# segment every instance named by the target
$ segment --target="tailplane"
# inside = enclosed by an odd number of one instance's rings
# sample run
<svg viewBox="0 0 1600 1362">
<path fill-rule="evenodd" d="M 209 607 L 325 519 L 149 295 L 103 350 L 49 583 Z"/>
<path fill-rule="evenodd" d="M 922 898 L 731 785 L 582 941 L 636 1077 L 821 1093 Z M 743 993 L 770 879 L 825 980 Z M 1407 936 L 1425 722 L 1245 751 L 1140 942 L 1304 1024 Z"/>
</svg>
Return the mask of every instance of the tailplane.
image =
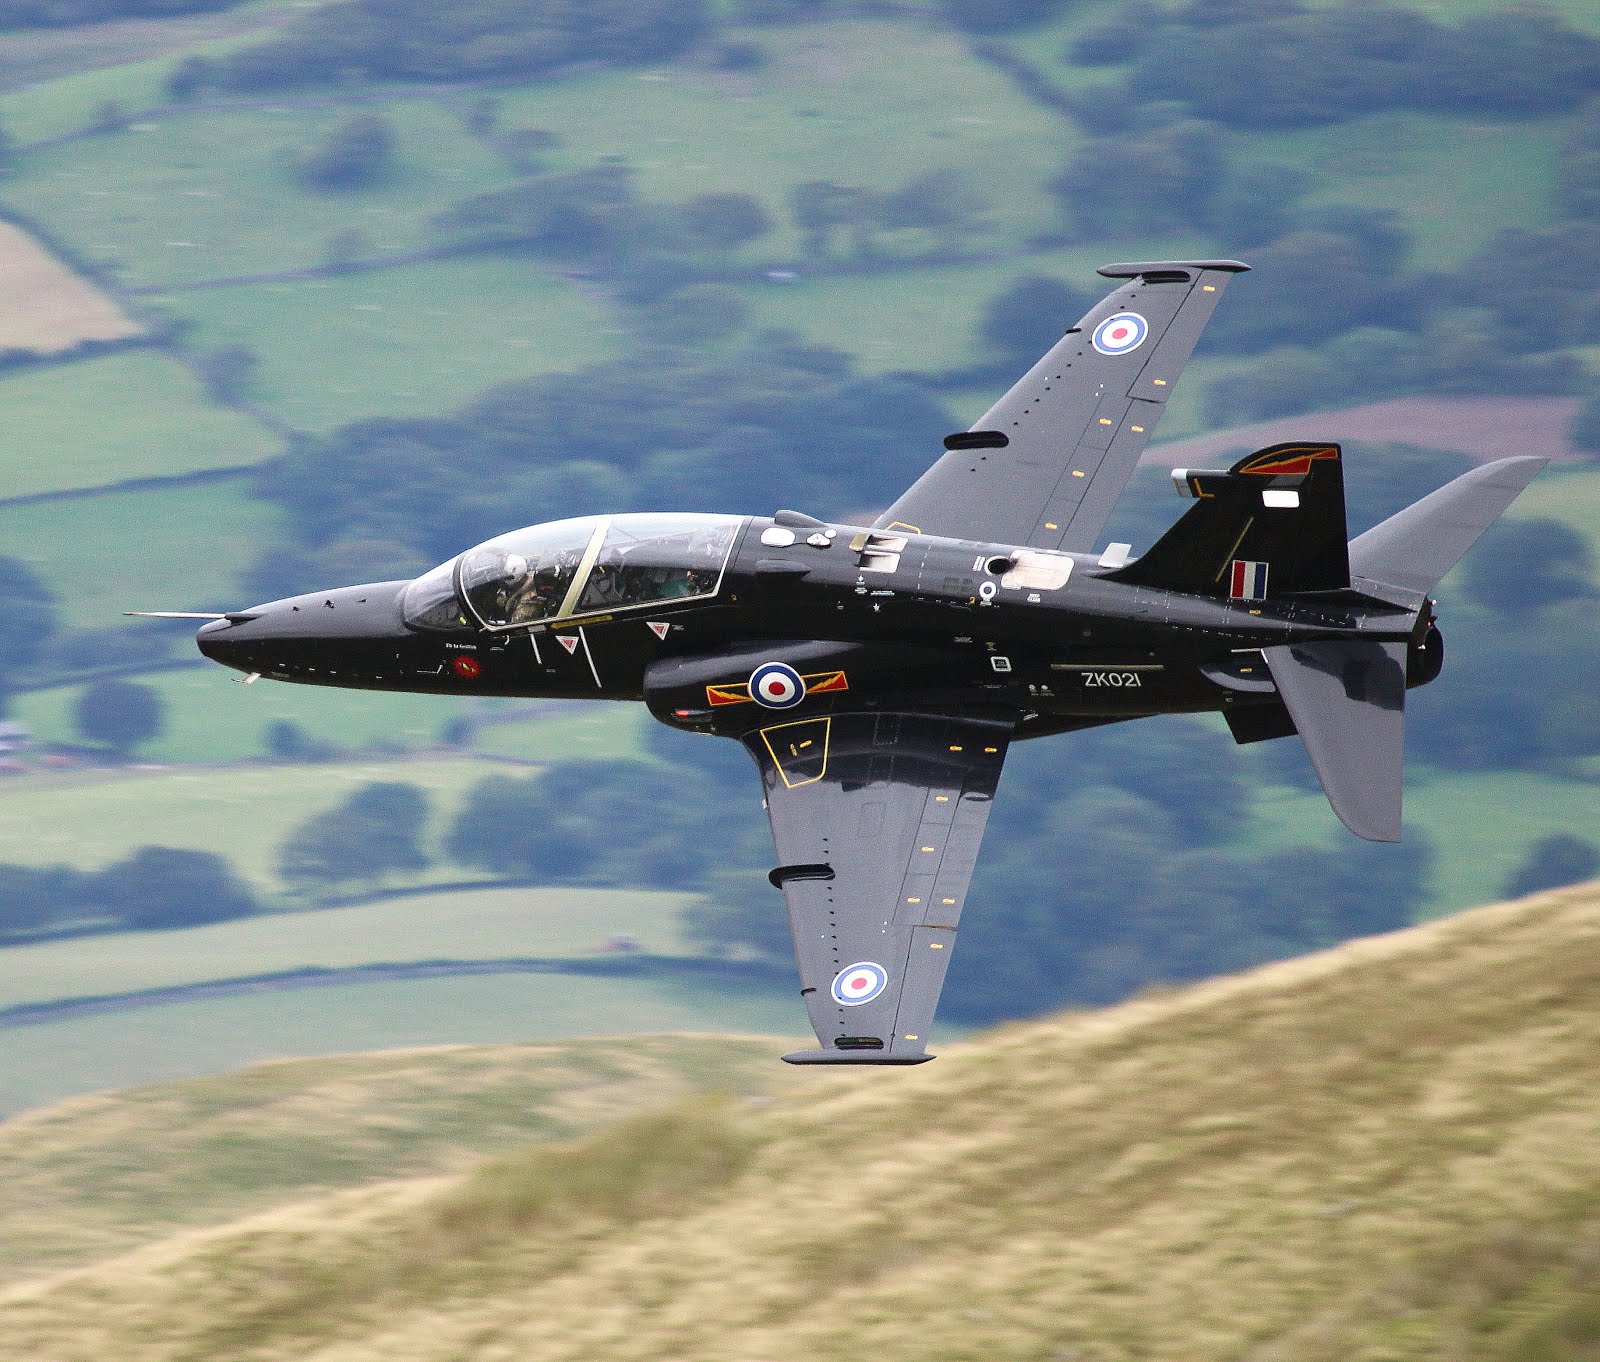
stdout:
<svg viewBox="0 0 1600 1362">
<path fill-rule="evenodd" d="M 1265 648 L 1263 652 L 1282 702 L 1297 729 L 1334 812 L 1353 833 L 1369 841 L 1399 841 L 1401 830 L 1402 772 L 1407 643 L 1360 640 L 1330 640 Z"/>
<path fill-rule="evenodd" d="M 1524 456 L 1499 460 L 1470 471 L 1359 536 L 1349 544 L 1349 563 L 1352 574 L 1366 582 L 1381 583 L 1427 594 L 1549 462 L 1543 458 Z"/>
<path fill-rule="evenodd" d="M 1275 445 L 1244 458 L 1227 471 L 1173 470 L 1173 480 L 1180 493 L 1197 501 L 1142 557 L 1108 575 L 1119 581 L 1181 592 L 1251 600 L 1300 592 L 1341 590 L 1349 586 L 1346 519 L 1340 448 L 1337 444 L 1296 442 Z"/>
</svg>

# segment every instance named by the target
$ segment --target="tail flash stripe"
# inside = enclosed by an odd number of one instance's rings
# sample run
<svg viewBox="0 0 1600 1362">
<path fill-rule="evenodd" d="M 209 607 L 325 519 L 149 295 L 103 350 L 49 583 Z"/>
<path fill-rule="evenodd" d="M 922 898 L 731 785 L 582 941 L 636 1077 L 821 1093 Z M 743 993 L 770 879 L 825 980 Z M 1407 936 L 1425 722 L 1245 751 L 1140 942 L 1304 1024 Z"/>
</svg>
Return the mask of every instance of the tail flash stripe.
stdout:
<svg viewBox="0 0 1600 1362">
<path fill-rule="evenodd" d="M 1258 462 L 1250 462 L 1237 470 L 1242 473 L 1260 476 L 1304 475 L 1310 472 L 1311 464 L 1316 461 L 1339 458 L 1340 452 L 1337 447 L 1325 446 L 1291 451 L 1263 451 L 1273 456 Z"/>
</svg>

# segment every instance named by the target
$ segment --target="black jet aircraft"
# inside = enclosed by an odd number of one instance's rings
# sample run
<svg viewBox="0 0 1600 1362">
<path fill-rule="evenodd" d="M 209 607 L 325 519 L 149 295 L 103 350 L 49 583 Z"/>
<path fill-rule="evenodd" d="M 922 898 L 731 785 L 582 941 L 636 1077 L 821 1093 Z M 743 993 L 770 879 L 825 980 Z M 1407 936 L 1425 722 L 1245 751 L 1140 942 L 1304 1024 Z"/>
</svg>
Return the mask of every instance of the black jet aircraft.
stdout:
<svg viewBox="0 0 1600 1362">
<path fill-rule="evenodd" d="M 778 858 L 769 878 L 786 898 L 805 1002 L 820 1048 L 784 1056 L 792 1063 L 921 1063 L 990 807 L 1011 742 L 1169 712 L 1219 712 L 1240 744 L 1299 734 L 1335 812 L 1361 838 L 1399 838 L 1404 693 L 1436 677 L 1444 658 L 1429 591 L 1545 463 L 1513 457 L 1475 469 L 1347 544 L 1340 446 L 1315 440 L 1274 445 L 1221 470 L 1177 469 L 1173 483 L 1194 505 L 1140 556 L 1098 537 L 1239 262 L 1220 260 L 1106 265 L 1117 285 L 970 429 L 947 437 L 943 456 L 871 525 L 837 524 L 789 509 L 764 516 L 677 513 L 598 515 L 517 529 L 472 548 L 421 577 L 300 595 L 213 618 L 197 632 L 201 652 L 254 678 L 405 692 L 642 701 L 666 725 L 739 740 L 757 763 Z"/>
</svg>

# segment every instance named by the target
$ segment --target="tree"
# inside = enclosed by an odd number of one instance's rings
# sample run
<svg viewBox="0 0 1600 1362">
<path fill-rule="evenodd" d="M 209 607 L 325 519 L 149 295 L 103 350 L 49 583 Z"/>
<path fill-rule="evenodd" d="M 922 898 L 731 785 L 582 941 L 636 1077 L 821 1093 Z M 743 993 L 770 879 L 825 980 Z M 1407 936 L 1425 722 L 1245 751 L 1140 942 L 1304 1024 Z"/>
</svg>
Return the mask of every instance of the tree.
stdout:
<svg viewBox="0 0 1600 1362">
<path fill-rule="evenodd" d="M 749 194 L 735 193 L 709 193 L 696 196 L 680 206 L 679 215 L 685 230 L 696 243 L 713 252 L 730 253 L 770 232 L 773 223 L 760 200 Z"/>
<path fill-rule="evenodd" d="M 974 34 L 991 34 L 1014 31 L 1041 22 L 1064 7 L 1067 0 L 941 0 L 941 7 L 947 19 L 956 26 Z"/>
<path fill-rule="evenodd" d="M 940 168 L 918 175 L 881 199 L 878 217 L 884 227 L 891 229 L 919 229 L 929 233 L 940 248 L 951 250 L 958 248 L 975 222 L 982 199 L 962 172 Z"/>
<path fill-rule="evenodd" d="M 371 239 L 365 231 L 358 227 L 337 229 L 325 238 L 322 250 L 322 262 L 327 268 L 335 270 L 346 270 L 359 263 L 363 258 L 372 254 L 374 249 Z"/>
<path fill-rule="evenodd" d="M 295 175 L 306 187 L 322 191 L 348 191 L 370 187 L 385 178 L 392 168 L 397 138 L 392 122 L 380 115 L 363 113 L 350 116 L 333 127 L 322 141 L 305 152 L 294 166 Z"/>
<path fill-rule="evenodd" d="M 70 924 L 105 919 L 106 911 L 96 900 L 95 875 L 62 866 L 46 867 L 0 864 L 0 939 L 10 936 L 21 936 Z"/>
<path fill-rule="evenodd" d="M 54 593 L 34 570 L 19 558 L 0 556 L 0 675 L 9 674 L 35 661 L 58 628 Z"/>
<path fill-rule="evenodd" d="M 100 894 L 128 925 L 136 929 L 181 928 L 249 916 L 259 909 L 254 895 L 223 857 L 202 851 L 148 845 L 104 870 L 98 878 Z"/>
<path fill-rule="evenodd" d="M 200 56 L 189 56 L 176 63 L 165 80 L 164 89 L 169 99 L 176 103 L 185 103 L 199 94 L 214 77 L 213 63 L 207 58 Z"/>
<path fill-rule="evenodd" d="M 424 869 L 429 859 L 421 845 L 429 814 L 428 796 L 418 787 L 401 782 L 372 782 L 357 789 L 340 806 L 311 818 L 295 829 L 280 851 L 279 870 L 286 883 L 304 895 L 325 887 L 377 882 L 393 874 Z"/>
<path fill-rule="evenodd" d="M 1504 898 L 1516 898 L 1588 880 L 1600 873 L 1600 851 L 1593 842 L 1572 834 L 1557 834 L 1542 838 L 1530 846 L 1521 865 L 1507 880 L 1501 891 Z"/>
<path fill-rule="evenodd" d="M 1586 452 L 1600 454 L 1600 395 L 1593 395 L 1584 400 L 1575 415 L 1570 430 L 1570 438 L 1573 445 Z"/>
<path fill-rule="evenodd" d="M 1150 120 L 1156 124 L 1085 141 L 1049 187 L 1061 198 L 1072 221 L 1083 231 L 1098 234 L 1200 226 L 1208 220 L 1210 196 L 1228 173 L 1228 144 L 1222 129 L 1214 123 L 1187 117 L 1172 117 L 1173 109 L 1152 109 Z"/>
<path fill-rule="evenodd" d="M 1548 518 L 1505 518 L 1493 524 L 1462 567 L 1467 592 L 1474 599 L 1503 614 L 1539 611 L 1562 602 L 1593 597 L 1595 593 L 1592 577 L 1593 560 L 1586 540 L 1566 523 Z"/>
<path fill-rule="evenodd" d="M 165 703 L 159 692 L 147 685 L 119 679 L 91 683 L 79 696 L 74 709 L 76 727 L 86 740 L 109 747 L 125 757 L 135 748 L 157 736 L 164 727 Z"/>
<path fill-rule="evenodd" d="M 106 134 L 124 131 L 131 121 L 128 112 L 120 102 L 108 99 L 99 102 L 96 106 L 89 128 L 95 133 Z"/>
<path fill-rule="evenodd" d="M 850 219 L 854 203 L 862 191 L 831 181 L 807 181 L 795 185 L 790 192 L 790 206 L 793 219 L 803 236 L 805 253 L 813 257 L 822 257 L 829 253 L 835 231 Z"/>
<path fill-rule="evenodd" d="M 194 359 L 194 366 L 209 394 L 221 403 L 235 403 L 244 400 L 259 365 L 259 358 L 250 348 L 240 344 L 229 344 L 200 352 Z"/>
<path fill-rule="evenodd" d="M 1093 301 L 1062 281 L 1049 276 L 1031 274 L 1018 276 L 986 305 L 977 327 L 980 341 L 1009 367 L 1029 367 L 1064 335 L 1067 329 L 1092 306 Z"/>
</svg>

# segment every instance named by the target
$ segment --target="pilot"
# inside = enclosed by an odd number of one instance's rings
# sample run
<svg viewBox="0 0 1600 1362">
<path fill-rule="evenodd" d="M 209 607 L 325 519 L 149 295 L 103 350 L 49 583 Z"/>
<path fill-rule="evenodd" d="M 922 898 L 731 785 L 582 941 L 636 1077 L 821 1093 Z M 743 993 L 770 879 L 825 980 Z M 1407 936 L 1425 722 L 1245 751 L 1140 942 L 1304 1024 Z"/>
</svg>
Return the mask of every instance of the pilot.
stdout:
<svg viewBox="0 0 1600 1362">
<path fill-rule="evenodd" d="M 508 624 L 529 623 L 557 613 L 564 598 L 564 584 L 559 566 L 545 565 L 534 568 L 523 555 L 509 554 L 503 565 L 503 576 L 498 590 L 501 618 Z"/>
</svg>

